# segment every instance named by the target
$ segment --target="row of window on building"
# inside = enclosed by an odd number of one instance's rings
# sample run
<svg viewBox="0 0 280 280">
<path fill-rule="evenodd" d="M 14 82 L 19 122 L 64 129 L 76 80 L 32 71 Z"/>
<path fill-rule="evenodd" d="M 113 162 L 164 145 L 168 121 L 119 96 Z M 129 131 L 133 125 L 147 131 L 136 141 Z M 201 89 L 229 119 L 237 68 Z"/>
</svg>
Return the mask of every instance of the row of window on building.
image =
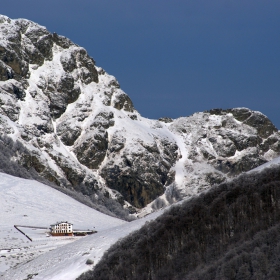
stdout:
<svg viewBox="0 0 280 280">
<path fill-rule="evenodd" d="M 73 227 L 72 229 L 73 224 L 67 222 L 67 221 L 65 222 L 58 222 L 55 224 L 51 225 L 51 233 L 72 233 L 73 231 Z"/>
</svg>

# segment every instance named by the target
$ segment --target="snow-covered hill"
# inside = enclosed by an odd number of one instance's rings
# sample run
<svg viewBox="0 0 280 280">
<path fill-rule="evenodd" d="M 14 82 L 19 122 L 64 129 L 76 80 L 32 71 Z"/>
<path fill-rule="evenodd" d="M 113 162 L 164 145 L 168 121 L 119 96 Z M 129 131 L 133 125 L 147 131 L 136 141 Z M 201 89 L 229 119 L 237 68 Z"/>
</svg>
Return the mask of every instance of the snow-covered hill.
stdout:
<svg viewBox="0 0 280 280">
<path fill-rule="evenodd" d="M 2 134 L 0 138 L 0 145 L 10 150 L 5 159 L 37 174 L 49 182 L 58 186 L 62 189 L 67 188 L 87 196 L 95 204 L 101 204 L 121 217 L 126 216 L 120 211 L 122 207 L 137 215 L 143 215 L 163 206 L 174 203 L 182 198 L 192 196 L 220 182 L 256 167 L 280 154 L 280 135 L 278 130 L 263 114 L 244 108 L 210 110 L 174 120 L 167 118 L 156 120 L 150 120 L 143 117 L 136 111 L 129 97 L 121 89 L 116 79 L 95 65 L 95 61 L 87 54 L 86 50 L 62 36 L 49 32 L 46 28 L 25 19 L 12 20 L 4 16 L 0 16 L 0 127 Z M 8 164 L 1 165 L 0 157 L 0 168 L 9 174 Z"/>
<path fill-rule="evenodd" d="M 74 279 L 91 267 L 85 264 L 89 258 L 97 262 L 109 247 L 120 238 L 139 228 L 148 220 L 152 219 L 159 215 L 162 211 L 153 214 L 146 218 L 129 223 L 119 219 L 108 216 L 99 212 L 80 203 L 64 194 L 36 181 L 23 179 L 0 173 L 0 210 L 2 214 L 0 216 L 0 279 L 19 280 L 26 279 L 28 275 L 39 273 L 31 279 Z M 73 223 L 74 228 L 83 229 L 92 229 L 97 230 L 97 233 L 90 236 L 80 238 L 46 237 L 36 237 L 31 243 L 25 236 L 14 229 L 14 225 L 37 226 L 48 227 L 53 223 L 62 220 L 67 220 Z M 5 272 L 9 267 L 15 267 Z"/>
<path fill-rule="evenodd" d="M 45 252 L 74 241 L 77 238 L 62 238 L 46 237 L 43 230 L 41 237 L 35 238 L 32 243 L 22 234 L 15 229 L 14 225 L 48 227 L 57 221 L 66 220 L 73 223 L 74 228 L 81 229 L 91 229 L 101 231 L 128 223 L 119 219 L 108 216 L 97 211 L 80 203 L 68 196 L 50 187 L 35 181 L 23 179 L 0 173 L 0 271 L 0 275 L 5 270 L 20 263 L 29 261 Z"/>
</svg>

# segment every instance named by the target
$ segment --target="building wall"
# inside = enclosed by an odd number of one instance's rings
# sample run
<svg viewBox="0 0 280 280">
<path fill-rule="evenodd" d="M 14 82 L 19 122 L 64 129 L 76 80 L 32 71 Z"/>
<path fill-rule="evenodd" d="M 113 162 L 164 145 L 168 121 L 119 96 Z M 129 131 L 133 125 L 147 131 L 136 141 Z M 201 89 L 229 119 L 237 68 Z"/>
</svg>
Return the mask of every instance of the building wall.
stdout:
<svg viewBox="0 0 280 280">
<path fill-rule="evenodd" d="M 60 224 L 51 225 L 51 233 L 54 234 L 60 234 L 65 235 L 63 234 L 71 233 L 73 232 L 72 225 L 73 224 L 63 223 L 58 223 Z"/>
</svg>

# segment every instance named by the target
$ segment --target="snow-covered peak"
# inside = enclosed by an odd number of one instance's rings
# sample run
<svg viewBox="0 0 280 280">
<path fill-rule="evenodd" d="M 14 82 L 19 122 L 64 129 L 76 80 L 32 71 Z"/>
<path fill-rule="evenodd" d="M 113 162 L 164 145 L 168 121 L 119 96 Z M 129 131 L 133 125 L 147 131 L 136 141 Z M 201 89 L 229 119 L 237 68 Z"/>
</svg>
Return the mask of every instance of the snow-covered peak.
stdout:
<svg viewBox="0 0 280 280">
<path fill-rule="evenodd" d="M 24 168 L 35 171 L 42 177 L 61 188 L 67 188 L 87 196 L 94 204 L 98 204 L 119 215 L 122 207 L 137 215 L 141 215 L 185 197 L 193 195 L 242 172 L 247 171 L 279 155 L 279 132 L 263 114 L 242 107 L 228 110 L 216 109 L 173 120 L 166 118 L 151 120 L 144 118 L 136 111 L 130 98 L 122 90 L 115 77 L 108 74 L 101 67 L 97 67 L 85 49 L 72 42 L 68 39 L 55 33 L 51 33 L 44 27 L 24 19 L 13 20 L 3 16 L 0 19 L 0 103 L 0 127 L 7 138 L 2 139 L 3 145 L 11 145 L 9 138 L 21 144 L 25 149 L 13 149 L 11 158 Z"/>
</svg>

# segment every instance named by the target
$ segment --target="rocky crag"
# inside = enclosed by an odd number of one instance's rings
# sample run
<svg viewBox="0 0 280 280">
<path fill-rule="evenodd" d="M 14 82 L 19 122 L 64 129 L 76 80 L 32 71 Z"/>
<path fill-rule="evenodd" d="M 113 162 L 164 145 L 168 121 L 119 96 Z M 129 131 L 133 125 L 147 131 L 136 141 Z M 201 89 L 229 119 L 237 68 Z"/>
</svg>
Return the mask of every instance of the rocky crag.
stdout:
<svg viewBox="0 0 280 280">
<path fill-rule="evenodd" d="M 267 117 L 260 113 L 244 108 L 238 108 L 226 110 L 216 109 L 176 119 L 164 118 L 157 120 L 150 120 L 143 117 L 136 111 L 128 95 L 122 91 L 116 79 L 97 66 L 85 49 L 75 44 L 65 37 L 50 32 L 44 27 L 24 19 L 12 20 L 5 16 L 0 16 L 0 126 L 2 134 L 1 145 L 8 147 L 12 141 L 24 149 L 12 148 L 9 160 L 36 175 L 61 188 L 81 193 L 95 203 L 103 203 L 109 210 L 112 202 L 127 209 L 132 213 L 136 212 L 144 214 L 157 208 L 174 202 L 181 198 L 196 194 L 241 173 L 272 159 L 280 154 L 280 133 Z M 10 171 L 2 169 L 5 173 Z"/>
</svg>

